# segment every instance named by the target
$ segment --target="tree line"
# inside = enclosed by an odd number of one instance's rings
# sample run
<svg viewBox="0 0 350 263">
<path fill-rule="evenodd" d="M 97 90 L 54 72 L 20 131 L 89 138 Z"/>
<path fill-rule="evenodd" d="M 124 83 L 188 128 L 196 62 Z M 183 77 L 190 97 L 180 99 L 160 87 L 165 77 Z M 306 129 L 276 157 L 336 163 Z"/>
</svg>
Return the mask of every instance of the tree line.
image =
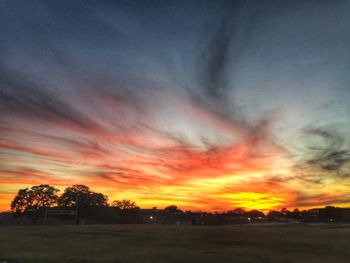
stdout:
<svg viewBox="0 0 350 263">
<path fill-rule="evenodd" d="M 91 191 L 88 186 L 77 184 L 66 188 L 61 196 L 58 195 L 59 189 L 44 183 L 43 185 L 33 186 L 29 188 L 21 189 L 18 192 L 11 203 L 11 209 L 16 217 L 24 216 L 28 217 L 35 221 L 47 215 L 48 211 L 56 215 L 60 212 L 68 211 L 72 211 L 77 221 L 78 221 L 82 218 L 90 218 L 97 221 L 104 217 L 105 218 L 111 218 L 106 208 L 111 207 L 120 214 L 136 215 L 139 208 L 136 203 L 129 200 L 114 200 L 110 206 L 108 203 L 108 197 L 104 194 Z"/>
<path fill-rule="evenodd" d="M 114 200 L 109 205 L 107 196 L 101 193 L 91 191 L 88 186 L 78 184 L 67 187 L 61 195 L 59 195 L 59 189 L 47 184 L 45 184 L 19 190 L 11 203 L 11 209 L 15 217 L 20 218 L 26 217 L 35 222 L 43 218 L 47 219 L 48 215 L 52 215 L 51 218 L 72 220 L 72 214 L 76 223 L 80 223 L 81 220 L 89 220 L 94 223 L 141 223 L 145 222 L 144 215 L 136 203 L 130 200 Z M 274 222 L 290 220 L 312 222 L 318 221 L 327 222 L 340 221 L 343 217 L 343 209 L 330 206 L 318 210 L 314 209 L 304 210 L 295 209 L 291 211 L 285 208 L 279 211 L 269 211 L 266 215 L 262 212 L 258 210 L 253 210 L 247 211 L 241 208 L 239 208 L 221 213 L 192 212 L 190 211 L 184 212 L 174 205 L 170 205 L 156 215 L 168 219 L 178 220 L 188 218 L 192 220 L 197 217 L 204 218 L 215 218 L 214 222 L 224 222 L 228 218 L 237 218 L 250 221 L 270 221 Z M 154 218 L 152 212 L 157 212 L 156 207 L 152 211 L 148 211 L 150 218 Z"/>
<path fill-rule="evenodd" d="M 34 223 L 48 215 L 52 214 L 55 219 L 59 214 L 59 219 L 71 219 L 72 213 L 75 217 L 76 223 L 83 219 L 88 219 L 92 222 L 111 223 L 142 223 L 143 219 L 140 215 L 140 209 L 134 201 L 124 199 L 122 200 L 115 200 L 108 204 L 108 197 L 104 194 L 91 191 L 88 186 L 78 184 L 67 187 L 61 195 L 59 195 L 59 189 L 47 184 L 44 184 L 19 190 L 11 203 L 11 209 L 15 217 L 20 218 L 27 217 Z M 170 205 L 163 210 L 173 213 L 180 211 L 175 205 Z M 73 212 L 71 213 L 63 213 L 65 212 Z"/>
</svg>

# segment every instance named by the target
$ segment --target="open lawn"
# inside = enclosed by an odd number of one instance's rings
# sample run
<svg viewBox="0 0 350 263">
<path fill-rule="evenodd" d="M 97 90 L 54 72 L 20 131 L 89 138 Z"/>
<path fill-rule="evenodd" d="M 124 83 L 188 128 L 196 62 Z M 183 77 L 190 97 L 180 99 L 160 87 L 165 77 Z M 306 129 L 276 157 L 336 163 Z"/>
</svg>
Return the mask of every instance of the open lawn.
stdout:
<svg viewBox="0 0 350 263">
<path fill-rule="evenodd" d="M 84 226 L 38 226 L 16 227 L 0 227 L 0 261 L 29 263 L 100 262 L 148 262 L 152 263 L 161 262 L 262 262 L 299 262 L 316 263 L 327 262 L 331 263 L 342 262 L 346 263 L 350 262 L 350 227 L 339 227 L 335 225 L 315 225 L 311 226 L 303 225 L 265 226 L 174 226 L 152 225 L 86 225 Z"/>
</svg>

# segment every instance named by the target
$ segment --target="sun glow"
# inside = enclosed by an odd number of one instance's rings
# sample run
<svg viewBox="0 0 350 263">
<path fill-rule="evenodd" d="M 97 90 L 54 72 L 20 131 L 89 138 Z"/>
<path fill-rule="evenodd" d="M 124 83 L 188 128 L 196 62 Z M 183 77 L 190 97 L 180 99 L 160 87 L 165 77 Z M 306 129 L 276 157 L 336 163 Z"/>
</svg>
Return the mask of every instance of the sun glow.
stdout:
<svg viewBox="0 0 350 263">
<path fill-rule="evenodd" d="M 270 210 L 271 208 L 278 207 L 283 203 L 283 199 L 279 197 L 269 194 L 265 193 L 247 192 L 240 192 L 238 193 L 232 193 L 224 194 L 223 197 L 227 199 L 231 200 L 233 207 L 241 207 L 247 209 L 255 209 L 259 210 L 264 211 Z"/>
</svg>

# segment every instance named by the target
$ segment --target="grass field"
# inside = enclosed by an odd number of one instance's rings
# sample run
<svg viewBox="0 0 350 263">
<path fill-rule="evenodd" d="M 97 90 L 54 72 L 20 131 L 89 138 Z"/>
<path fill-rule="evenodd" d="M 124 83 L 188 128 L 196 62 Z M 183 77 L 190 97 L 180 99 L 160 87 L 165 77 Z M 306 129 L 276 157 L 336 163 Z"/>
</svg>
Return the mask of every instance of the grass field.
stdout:
<svg viewBox="0 0 350 263">
<path fill-rule="evenodd" d="M 0 227 L 0 261 L 29 263 L 72 262 L 148 262 L 152 263 L 161 262 L 284 262 L 301 262 L 314 263 L 328 262 L 332 263 L 341 262 L 350 263 L 350 227 L 322 226 L 218 226 L 173 226 L 151 225 L 88 225 L 83 226 L 42 226 L 20 227 Z"/>
</svg>

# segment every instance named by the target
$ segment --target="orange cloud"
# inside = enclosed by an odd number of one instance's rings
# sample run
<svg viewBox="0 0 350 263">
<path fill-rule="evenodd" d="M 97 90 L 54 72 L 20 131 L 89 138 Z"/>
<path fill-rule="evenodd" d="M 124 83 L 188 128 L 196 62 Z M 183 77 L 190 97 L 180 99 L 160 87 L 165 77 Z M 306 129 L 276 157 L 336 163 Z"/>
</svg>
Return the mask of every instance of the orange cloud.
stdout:
<svg viewBox="0 0 350 263">
<path fill-rule="evenodd" d="M 303 174 L 294 168 L 294 161 L 290 153 L 274 140 L 272 130 L 273 120 L 261 120 L 253 125 L 227 116 L 209 109 L 200 104 L 185 104 L 190 110 L 189 118 L 206 127 L 210 127 L 229 136 L 221 143 L 216 144 L 203 139 L 200 144 L 192 142 L 186 137 L 160 129 L 150 127 L 146 124 L 135 122 L 129 115 L 137 115 L 136 120 L 141 116 L 151 119 L 142 106 L 136 107 L 134 101 L 108 95 L 93 105 L 101 109 L 102 113 L 92 112 L 88 119 L 69 108 L 74 114 L 74 120 L 59 109 L 53 109 L 49 115 L 55 116 L 46 127 L 41 120 L 36 127 L 22 122 L 23 127 L 0 127 L 1 134 L 0 147 L 1 160 L 0 173 L 0 185 L 2 189 L 1 209 L 6 210 L 18 189 L 13 186 L 28 186 L 46 183 L 62 188 L 77 183 L 89 185 L 93 190 L 107 194 L 111 200 L 126 198 L 136 201 L 140 206 L 147 207 L 175 204 L 185 209 L 220 211 L 241 207 L 248 209 L 260 209 L 264 210 L 295 206 L 306 207 L 319 204 L 350 203 L 340 195 L 346 192 L 345 188 L 339 189 L 339 196 L 316 196 L 322 192 L 318 190 L 308 196 L 306 190 L 300 191 L 307 182 L 309 174 Z M 114 116 L 114 112 L 121 112 L 119 116 Z M 80 128 L 72 129 L 73 125 Z"/>
</svg>

